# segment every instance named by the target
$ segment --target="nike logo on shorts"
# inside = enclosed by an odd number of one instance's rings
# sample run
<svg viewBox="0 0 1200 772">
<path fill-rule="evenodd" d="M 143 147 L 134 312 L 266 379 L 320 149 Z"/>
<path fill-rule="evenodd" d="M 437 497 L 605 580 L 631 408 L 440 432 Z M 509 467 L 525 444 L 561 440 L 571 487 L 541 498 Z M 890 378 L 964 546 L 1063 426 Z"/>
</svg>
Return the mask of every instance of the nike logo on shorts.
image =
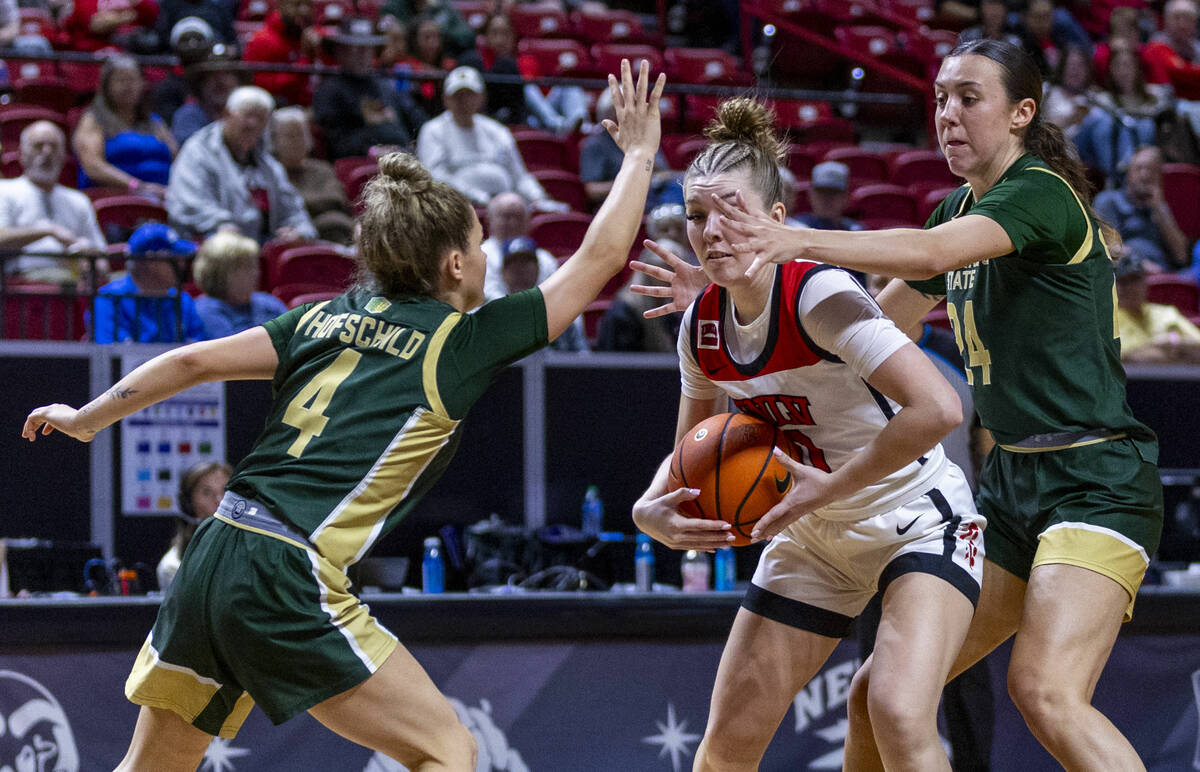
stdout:
<svg viewBox="0 0 1200 772">
<path fill-rule="evenodd" d="M 898 535 L 902 535 L 906 534 L 909 529 L 919 520 L 921 516 L 919 515 L 911 521 L 906 525 L 902 527 L 898 526 L 896 527 L 896 531 Z"/>
</svg>

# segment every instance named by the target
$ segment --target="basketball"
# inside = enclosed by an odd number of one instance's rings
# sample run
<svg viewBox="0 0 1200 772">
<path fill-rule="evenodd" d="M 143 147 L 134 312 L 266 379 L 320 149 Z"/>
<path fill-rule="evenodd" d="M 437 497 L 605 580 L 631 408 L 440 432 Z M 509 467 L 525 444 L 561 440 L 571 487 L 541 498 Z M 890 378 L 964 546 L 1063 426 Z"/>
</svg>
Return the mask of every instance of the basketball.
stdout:
<svg viewBox="0 0 1200 772">
<path fill-rule="evenodd" d="M 751 543 L 750 535 L 755 523 L 787 494 L 792 484 L 792 475 L 772 454 L 776 446 L 794 458 L 790 443 L 774 425 L 742 413 L 723 413 L 708 418 L 693 427 L 676 446 L 669 470 L 668 486 L 672 491 L 682 487 L 700 489 L 697 499 L 681 502 L 679 512 L 692 517 L 723 520 L 733 525 L 734 547 Z"/>
</svg>

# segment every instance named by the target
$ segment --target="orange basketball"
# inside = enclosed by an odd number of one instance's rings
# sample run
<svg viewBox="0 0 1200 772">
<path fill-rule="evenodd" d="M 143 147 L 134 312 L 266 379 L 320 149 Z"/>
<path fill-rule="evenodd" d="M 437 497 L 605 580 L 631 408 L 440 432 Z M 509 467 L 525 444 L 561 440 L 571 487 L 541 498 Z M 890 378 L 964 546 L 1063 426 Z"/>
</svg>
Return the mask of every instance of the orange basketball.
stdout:
<svg viewBox="0 0 1200 772">
<path fill-rule="evenodd" d="M 678 508 L 683 514 L 693 517 L 724 520 L 732 525 L 735 547 L 751 543 L 750 534 L 755 523 L 785 496 L 792 484 L 792 475 L 772 454 L 776 445 L 794 458 L 790 443 L 774 425 L 742 413 L 725 413 L 712 416 L 693 427 L 677 445 L 670 465 L 668 483 L 671 491 L 684 487 L 700 489 L 697 499 L 683 502 Z"/>
</svg>

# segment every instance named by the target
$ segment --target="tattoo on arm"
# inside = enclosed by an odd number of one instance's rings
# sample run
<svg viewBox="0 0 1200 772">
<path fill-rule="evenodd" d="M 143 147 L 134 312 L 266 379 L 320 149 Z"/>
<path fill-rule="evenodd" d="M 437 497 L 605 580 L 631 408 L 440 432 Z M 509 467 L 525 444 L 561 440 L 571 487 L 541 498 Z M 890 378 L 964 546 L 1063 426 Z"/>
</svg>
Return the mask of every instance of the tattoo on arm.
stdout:
<svg viewBox="0 0 1200 772">
<path fill-rule="evenodd" d="M 943 294 L 936 294 L 922 291 L 918 293 L 923 297 L 932 301 L 937 301 L 939 302 L 947 297 Z"/>
<path fill-rule="evenodd" d="M 115 386 L 106 393 L 113 399 L 126 399 L 137 393 L 138 390 L 126 387 L 127 388 L 120 388 Z"/>
<path fill-rule="evenodd" d="M 648 172 L 652 171 L 653 167 L 652 161 L 650 160 L 646 160 L 645 165 L 645 171 Z"/>
</svg>

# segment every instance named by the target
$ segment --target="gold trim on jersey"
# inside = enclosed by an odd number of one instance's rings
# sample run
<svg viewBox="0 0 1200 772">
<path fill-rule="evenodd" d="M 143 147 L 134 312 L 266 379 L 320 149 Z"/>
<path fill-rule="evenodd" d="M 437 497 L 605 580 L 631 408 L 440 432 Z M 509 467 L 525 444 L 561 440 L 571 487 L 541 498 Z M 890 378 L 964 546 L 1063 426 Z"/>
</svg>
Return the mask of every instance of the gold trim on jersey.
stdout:
<svg viewBox="0 0 1200 772">
<path fill-rule="evenodd" d="M 213 679 L 200 675 L 190 668 L 163 662 L 148 635 L 136 659 L 125 686 L 125 697 L 136 704 L 172 711 L 190 723 L 205 710 L 222 685 Z M 243 692 L 220 727 L 219 736 L 226 738 L 234 737 L 255 703 L 248 693 Z"/>
<path fill-rule="evenodd" d="M 309 319 L 318 312 L 331 301 L 325 300 L 316 304 L 302 315 L 295 328 L 297 331 L 301 330 Z"/>
<path fill-rule="evenodd" d="M 336 567 L 345 566 L 361 558 L 379 536 L 385 521 L 384 515 L 405 499 L 428 466 L 450 440 L 460 422 L 419 407 L 410 416 L 366 475 L 311 534 L 308 540 Z M 435 336 L 434 346 L 440 345 Z"/>
<path fill-rule="evenodd" d="M 1033 566 L 1052 564 L 1072 565 L 1090 570 L 1113 579 L 1125 589 L 1131 598 L 1124 615 L 1125 622 L 1131 618 L 1134 601 L 1149 562 L 1145 549 L 1135 541 L 1115 530 L 1087 523 L 1065 522 L 1052 525 L 1039 535 L 1039 545 L 1033 561 Z"/>
<path fill-rule="evenodd" d="M 1015 453 L 1038 453 L 1063 450 L 1087 446 L 1126 438 L 1126 433 L 1117 433 L 1112 435 L 1099 436 L 1091 435 L 1070 443 L 1056 445 L 1038 446 L 1029 446 L 998 444 L 1003 450 Z"/>
<path fill-rule="evenodd" d="M 422 363 L 422 370 L 423 384 L 427 399 L 434 412 L 441 416 L 450 418 L 441 399 L 437 381 L 438 365 L 441 351 L 448 336 L 456 324 L 461 320 L 463 314 L 456 312 L 448 315 L 439 326 L 432 337 Z"/>
<path fill-rule="evenodd" d="M 309 557 L 312 567 L 312 574 L 320 589 L 320 603 L 323 611 L 327 613 L 331 622 L 346 639 L 353 651 L 369 672 L 374 673 L 386 660 L 398 643 L 398 639 L 371 616 L 367 607 L 355 596 L 347 591 L 348 577 L 321 555 L 310 552 Z"/>
<path fill-rule="evenodd" d="M 1057 178 L 1070 190 L 1082 213 L 1087 227 L 1086 237 L 1068 264 L 1076 264 L 1083 261 L 1092 250 L 1094 239 L 1094 231 L 1091 218 L 1086 207 L 1074 189 L 1061 175 L 1049 169 L 1030 165 L 1030 170 L 1043 172 Z M 1102 246 L 1104 243 L 1102 237 L 1101 239 Z"/>
</svg>

